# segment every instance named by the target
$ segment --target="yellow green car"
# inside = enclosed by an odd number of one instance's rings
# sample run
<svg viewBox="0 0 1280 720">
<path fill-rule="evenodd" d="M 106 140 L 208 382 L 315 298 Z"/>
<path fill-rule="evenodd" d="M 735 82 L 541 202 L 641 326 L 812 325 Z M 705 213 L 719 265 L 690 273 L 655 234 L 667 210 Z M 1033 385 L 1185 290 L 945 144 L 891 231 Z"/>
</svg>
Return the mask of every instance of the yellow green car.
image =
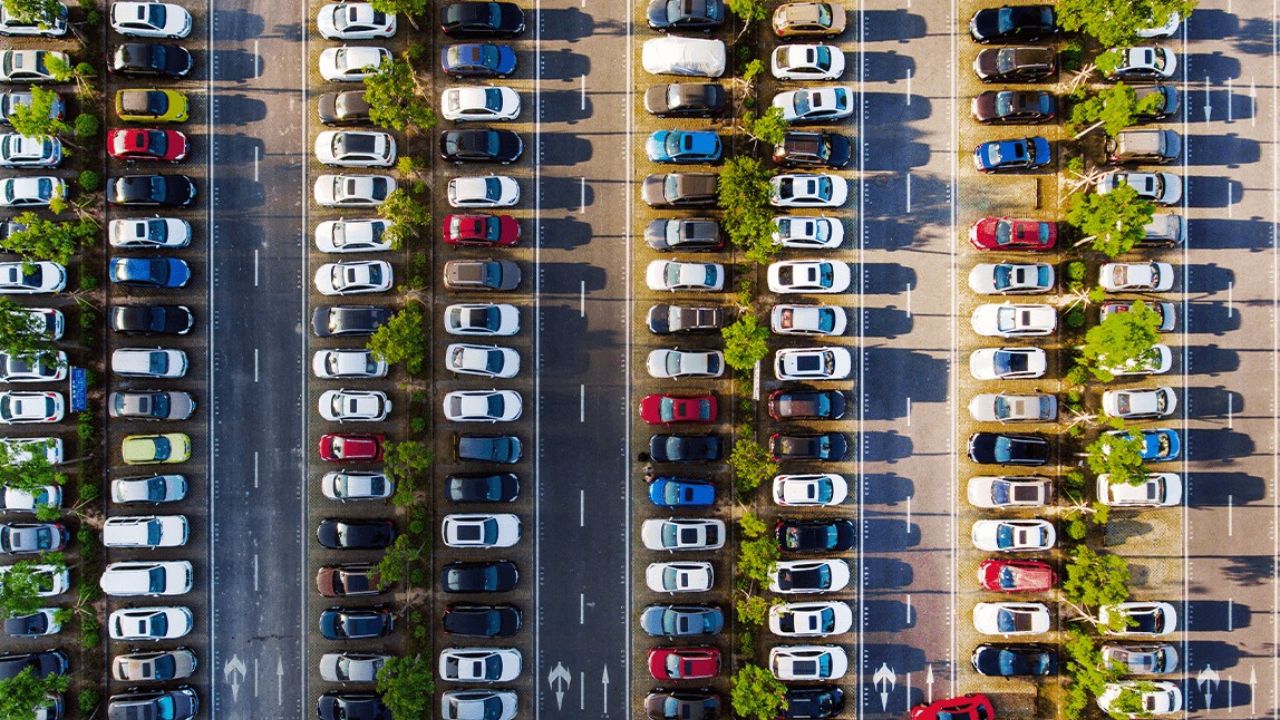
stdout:
<svg viewBox="0 0 1280 720">
<path fill-rule="evenodd" d="M 117 116 L 124 121 L 156 123 L 173 123 L 188 121 L 188 100 L 185 94 L 170 90 L 154 89 L 133 89 L 117 91 L 115 97 L 115 108 Z"/>
<path fill-rule="evenodd" d="M 173 464 L 185 462 L 191 458 L 191 438 L 183 433 L 167 433 L 154 435 L 128 435 L 123 439 L 121 447 L 124 463 L 131 465 L 156 464 Z"/>
</svg>

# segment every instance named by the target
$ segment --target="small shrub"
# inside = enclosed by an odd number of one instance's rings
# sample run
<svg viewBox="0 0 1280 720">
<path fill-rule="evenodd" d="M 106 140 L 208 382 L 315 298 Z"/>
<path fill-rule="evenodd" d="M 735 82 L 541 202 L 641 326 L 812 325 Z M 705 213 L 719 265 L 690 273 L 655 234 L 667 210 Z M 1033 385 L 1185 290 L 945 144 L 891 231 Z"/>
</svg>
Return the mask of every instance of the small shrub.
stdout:
<svg viewBox="0 0 1280 720">
<path fill-rule="evenodd" d="M 100 286 L 100 281 L 98 275 L 83 268 L 79 274 L 79 286 L 82 291 L 91 292 L 97 290 Z M 81 312 L 79 322 L 82 329 L 87 330 L 96 327 L 98 321 L 96 313 L 88 308 L 84 308 Z"/>
<path fill-rule="evenodd" d="M 410 421 L 409 427 L 410 431 L 413 435 L 420 435 L 425 433 L 428 428 L 428 419 L 423 416 L 415 416 Z"/>
<path fill-rule="evenodd" d="M 101 120 L 97 116 L 86 113 L 82 113 L 75 118 L 73 126 L 74 135 L 79 139 L 84 140 L 89 140 L 97 138 L 101 129 Z"/>
<path fill-rule="evenodd" d="M 83 502 L 92 502 L 96 500 L 100 497 L 101 492 L 99 484 L 93 481 L 86 480 L 81 482 L 77 485 L 79 498 Z"/>
<path fill-rule="evenodd" d="M 1077 306 L 1068 311 L 1065 320 L 1068 327 L 1072 329 L 1078 329 L 1083 327 L 1086 319 L 1084 309 Z"/>
<path fill-rule="evenodd" d="M 86 193 L 92 193 L 102 189 L 102 178 L 100 173 L 92 170 L 83 170 L 78 175 L 77 182 L 81 190 Z"/>
<path fill-rule="evenodd" d="M 78 704 L 81 715 L 87 717 L 94 713 L 99 703 L 99 694 L 97 689 L 90 687 L 80 691 L 78 695 Z"/>
<path fill-rule="evenodd" d="M 742 630 L 737 635 L 737 651 L 739 654 L 749 656 L 753 654 L 754 646 L 754 636 L 752 632 L 748 630 Z"/>
<path fill-rule="evenodd" d="M 1074 280 L 1083 280 L 1085 277 L 1087 269 L 1086 264 L 1082 261 L 1071 261 L 1067 267 L 1067 274 L 1069 279 Z"/>
</svg>

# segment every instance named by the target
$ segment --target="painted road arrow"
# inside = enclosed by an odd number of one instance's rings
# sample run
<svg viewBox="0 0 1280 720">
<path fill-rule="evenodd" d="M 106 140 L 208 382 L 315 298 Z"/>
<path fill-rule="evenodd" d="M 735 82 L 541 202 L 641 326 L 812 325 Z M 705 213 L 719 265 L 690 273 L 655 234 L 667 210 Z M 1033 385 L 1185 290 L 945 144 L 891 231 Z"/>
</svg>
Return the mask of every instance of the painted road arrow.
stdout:
<svg viewBox="0 0 1280 720">
<path fill-rule="evenodd" d="M 1206 665 L 1204 669 L 1196 675 L 1196 682 L 1205 699 L 1205 709 L 1211 709 L 1212 705 L 1212 695 L 1220 680 L 1220 676 L 1210 665 Z"/>
<path fill-rule="evenodd" d="M 608 699 L 609 676 L 606 665 L 603 669 L 601 682 L 603 691 L 603 712 L 606 716 L 609 712 Z"/>
<path fill-rule="evenodd" d="M 557 705 L 557 710 L 561 709 L 564 695 L 571 683 L 572 677 L 570 672 L 561 662 L 557 662 L 547 676 L 548 683 L 555 694 Z"/>
<path fill-rule="evenodd" d="M 877 669 L 873 675 L 873 685 L 878 689 L 882 705 L 882 711 L 887 711 L 888 697 L 896 685 L 896 674 L 893 669 L 888 666 L 886 662 L 882 662 L 882 665 Z"/>
<path fill-rule="evenodd" d="M 224 680 L 229 683 L 233 696 L 233 702 L 238 701 L 238 692 L 242 679 L 246 676 L 247 669 L 243 661 L 233 654 L 233 657 L 224 664 Z"/>
</svg>

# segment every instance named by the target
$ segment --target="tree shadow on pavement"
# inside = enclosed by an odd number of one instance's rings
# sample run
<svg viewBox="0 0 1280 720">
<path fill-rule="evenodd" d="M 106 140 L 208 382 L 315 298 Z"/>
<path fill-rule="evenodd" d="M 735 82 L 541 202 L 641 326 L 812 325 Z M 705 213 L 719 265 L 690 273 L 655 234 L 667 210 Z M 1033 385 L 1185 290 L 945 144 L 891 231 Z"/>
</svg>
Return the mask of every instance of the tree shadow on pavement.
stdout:
<svg viewBox="0 0 1280 720">
<path fill-rule="evenodd" d="M 906 587 L 910 586 L 914 579 L 914 570 L 910 564 L 896 559 L 877 557 L 864 557 L 863 562 L 863 576 L 866 589 L 888 589 Z"/>
<path fill-rule="evenodd" d="M 915 490 L 914 482 L 909 478 L 894 474 L 864 474 L 864 503 L 871 505 L 896 505 L 903 502 L 914 494 Z"/>
<path fill-rule="evenodd" d="M 1270 56 L 1274 51 L 1274 35 L 1275 31 L 1274 22 L 1264 17 L 1249 18 L 1233 36 L 1235 49 L 1243 54 Z"/>
<path fill-rule="evenodd" d="M 1183 629 L 1188 632 L 1222 632 L 1246 628 L 1251 625 L 1252 613 L 1250 606 L 1241 603 L 1215 600 L 1193 600 L 1187 603 L 1187 615 Z"/>
<path fill-rule="evenodd" d="M 864 529 L 861 541 L 864 552 L 882 553 L 903 551 L 920 543 L 921 535 L 919 526 L 914 524 L 908 525 L 904 520 L 885 518 L 864 519 Z"/>
<path fill-rule="evenodd" d="M 1130 540 L 1144 536 L 1152 532 L 1154 528 L 1151 524 L 1138 520 L 1134 517 L 1129 517 L 1113 515 L 1105 529 L 1105 546 L 1117 546 L 1125 544 Z"/>
<path fill-rule="evenodd" d="M 1271 583 L 1274 579 L 1274 561 L 1271 555 L 1232 555 L 1225 558 L 1226 564 L 1221 570 L 1234 584 L 1244 586 L 1259 586 Z"/>
<path fill-rule="evenodd" d="M 1261 478 L 1242 472 L 1193 472 L 1190 477 L 1189 506 L 1194 507 L 1225 507 L 1229 505 L 1236 507 L 1264 500 L 1266 494 L 1265 481 Z M 1200 459 L 1198 451 L 1195 458 Z"/>
</svg>

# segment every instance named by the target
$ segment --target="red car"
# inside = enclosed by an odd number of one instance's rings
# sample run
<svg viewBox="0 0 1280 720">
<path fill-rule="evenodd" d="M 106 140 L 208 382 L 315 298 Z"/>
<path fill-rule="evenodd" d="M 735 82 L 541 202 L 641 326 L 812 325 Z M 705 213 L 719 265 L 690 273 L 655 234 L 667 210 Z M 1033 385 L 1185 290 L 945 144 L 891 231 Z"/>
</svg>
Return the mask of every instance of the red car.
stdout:
<svg viewBox="0 0 1280 720">
<path fill-rule="evenodd" d="M 959 697 L 940 700 L 927 705 L 923 704 L 913 707 L 910 712 L 910 720 L 939 720 L 944 717 L 948 720 L 994 720 L 996 716 L 989 698 L 984 694 L 967 694 Z"/>
<path fill-rule="evenodd" d="M 1025 219 L 986 217 L 976 222 L 971 226 L 969 236 L 970 243 L 979 250 L 1006 250 L 1047 251 L 1055 246 L 1058 233 L 1057 222 Z"/>
<path fill-rule="evenodd" d="M 128 161 L 141 160 L 163 160 L 174 162 L 182 161 L 188 153 L 188 144 L 186 136 L 180 131 L 140 128 L 110 129 L 107 138 L 107 148 L 111 158 Z"/>
<path fill-rule="evenodd" d="M 445 216 L 442 226 L 443 239 L 446 244 L 469 246 L 512 246 L 519 242 L 521 235 L 520 223 L 513 217 L 508 215 L 466 214 L 450 214 Z"/>
<path fill-rule="evenodd" d="M 717 403 L 714 395 L 680 396 L 665 394 L 652 394 L 644 397 L 640 404 L 640 415 L 642 420 L 651 425 L 665 425 L 673 423 L 714 423 L 717 413 Z"/>
<path fill-rule="evenodd" d="M 1050 590 L 1056 585 L 1057 577 L 1055 572 L 1049 564 L 1041 561 L 1008 560 L 1003 559 L 988 559 L 981 563 L 978 573 L 979 582 L 984 589 L 996 592 L 1041 592 Z"/>
<path fill-rule="evenodd" d="M 676 680 L 703 679 L 715 677 L 719 673 L 721 661 L 719 649 L 712 647 L 701 646 L 699 647 L 673 648 L 658 647 L 651 651 L 648 657 L 648 664 L 652 677 L 656 680 Z"/>
<path fill-rule="evenodd" d="M 328 433 L 321 436 L 318 446 L 319 455 L 323 460 L 331 462 L 354 461 L 363 461 L 376 462 L 382 460 L 385 436 L 381 434 L 373 435 L 361 434 Z"/>
</svg>

